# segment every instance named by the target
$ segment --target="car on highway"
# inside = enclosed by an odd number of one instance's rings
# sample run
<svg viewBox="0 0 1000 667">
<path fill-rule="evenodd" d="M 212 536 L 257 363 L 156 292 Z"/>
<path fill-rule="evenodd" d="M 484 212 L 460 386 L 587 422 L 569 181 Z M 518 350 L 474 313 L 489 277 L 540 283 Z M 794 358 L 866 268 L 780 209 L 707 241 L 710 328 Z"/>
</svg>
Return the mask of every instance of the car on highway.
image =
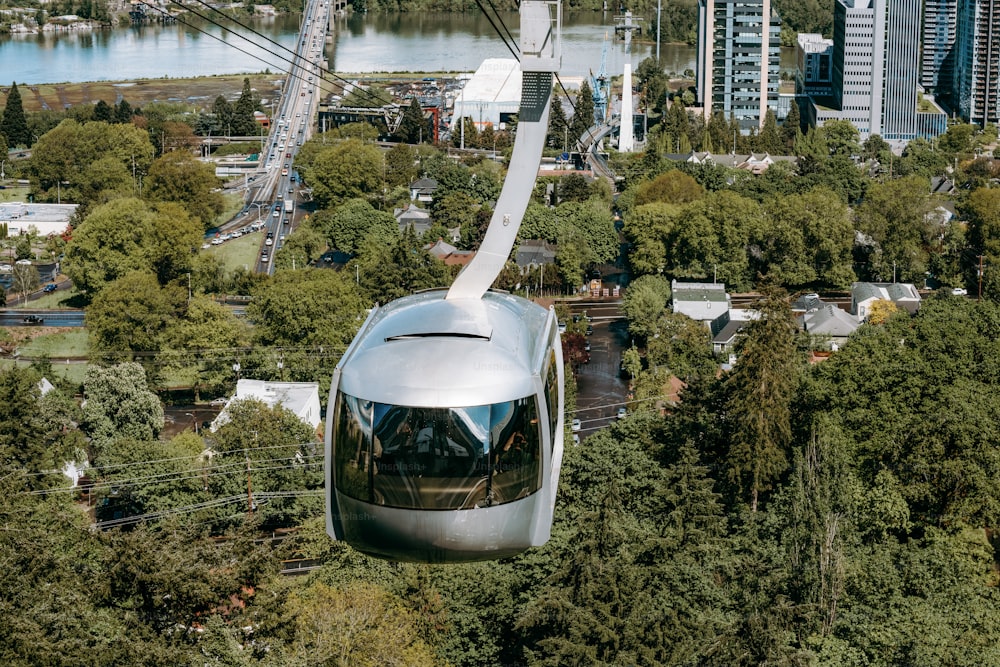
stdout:
<svg viewBox="0 0 1000 667">
<path fill-rule="evenodd" d="M 29 325 L 40 325 L 44 323 L 44 319 L 37 315 L 26 315 L 22 320 L 24 324 Z"/>
<path fill-rule="evenodd" d="M 278 218 L 280 215 L 280 211 L 276 208 L 273 212 L 273 216 L 274 218 Z"/>
<path fill-rule="evenodd" d="M 273 239 L 269 237 L 265 241 L 265 246 L 271 246 L 273 243 Z"/>
<path fill-rule="evenodd" d="M 269 262 L 270 258 L 269 254 L 267 251 L 263 251 L 261 255 L 261 262 L 265 264 Z"/>
<path fill-rule="evenodd" d="M 283 168 L 281 174 L 283 176 L 287 176 L 288 174 L 288 170 L 287 168 Z M 277 217 L 277 212 L 275 214 Z"/>
</svg>

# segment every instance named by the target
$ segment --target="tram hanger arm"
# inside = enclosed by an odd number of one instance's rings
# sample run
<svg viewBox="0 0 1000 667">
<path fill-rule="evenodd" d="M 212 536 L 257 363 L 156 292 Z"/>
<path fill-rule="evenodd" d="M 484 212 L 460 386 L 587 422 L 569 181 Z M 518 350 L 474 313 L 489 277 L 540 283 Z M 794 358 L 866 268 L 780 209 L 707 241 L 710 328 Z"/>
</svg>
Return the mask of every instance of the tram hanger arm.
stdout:
<svg viewBox="0 0 1000 667">
<path fill-rule="evenodd" d="M 516 137 L 505 181 L 485 236 L 475 256 L 456 278 L 448 292 L 446 299 L 480 299 L 500 274 L 510 255 L 534 187 L 548 130 L 548 120 L 552 94 L 553 73 L 559 70 L 561 62 L 561 45 L 560 34 L 561 12 L 559 3 L 534 0 L 524 0 L 520 3 L 521 19 L 521 52 L 522 88 Z"/>
</svg>

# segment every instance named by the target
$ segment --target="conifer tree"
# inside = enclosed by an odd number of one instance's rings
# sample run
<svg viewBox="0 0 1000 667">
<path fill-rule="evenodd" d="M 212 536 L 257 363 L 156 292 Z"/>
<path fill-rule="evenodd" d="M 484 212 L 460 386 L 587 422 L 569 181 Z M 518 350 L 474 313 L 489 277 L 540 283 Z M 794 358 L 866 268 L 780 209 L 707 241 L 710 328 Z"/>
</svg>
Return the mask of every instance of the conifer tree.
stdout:
<svg viewBox="0 0 1000 667">
<path fill-rule="evenodd" d="M 130 104 L 126 100 L 122 99 L 119 103 L 115 105 L 114 122 L 117 123 L 130 123 L 133 115 L 133 110 Z"/>
<path fill-rule="evenodd" d="M 114 116 L 114 112 L 111 106 L 107 104 L 104 100 L 100 100 L 94 105 L 93 120 L 101 122 L 112 123 Z"/>
<path fill-rule="evenodd" d="M 548 132 L 546 142 L 547 146 L 551 148 L 561 148 L 565 151 L 570 151 L 575 143 L 569 141 L 568 137 L 569 131 L 569 124 L 561 104 L 557 98 L 553 97 L 550 111 Z"/>
<path fill-rule="evenodd" d="M 428 129 L 424 113 L 417 98 L 413 97 L 410 104 L 405 110 L 399 127 L 398 134 L 399 138 L 404 142 L 410 144 L 417 144 L 431 139 Z"/>
<path fill-rule="evenodd" d="M 229 131 L 232 136 L 253 136 L 258 133 L 254 113 L 257 108 L 257 102 L 250 85 L 250 81 L 247 76 L 244 80 L 241 95 L 233 106 L 233 114 L 232 125 Z"/>
<path fill-rule="evenodd" d="M 9 146 L 14 147 L 27 147 L 31 145 L 31 135 L 23 109 L 21 96 L 15 81 L 8 94 L 2 120 L 0 120 L 0 133 L 5 137 Z"/>
<path fill-rule="evenodd" d="M 801 120 L 798 104 L 793 100 L 780 132 L 782 140 L 785 145 L 786 154 L 793 154 L 797 134 L 800 130 Z"/>
<path fill-rule="evenodd" d="M 738 362 L 726 381 L 726 408 L 729 430 L 729 445 L 725 463 L 728 469 L 730 480 L 749 501 L 751 512 L 756 512 L 761 492 L 769 490 L 787 467 L 787 452 L 791 442 L 791 402 L 798 383 L 800 366 L 795 343 L 796 327 L 788 304 L 775 287 L 765 285 L 765 295 L 759 306 L 760 318 L 745 326 L 745 335 L 737 347 Z"/>
<path fill-rule="evenodd" d="M 571 142 L 574 142 L 583 136 L 594 124 L 594 107 L 591 88 L 585 79 L 575 100 L 575 111 L 571 121 L 570 130 Z"/>
</svg>

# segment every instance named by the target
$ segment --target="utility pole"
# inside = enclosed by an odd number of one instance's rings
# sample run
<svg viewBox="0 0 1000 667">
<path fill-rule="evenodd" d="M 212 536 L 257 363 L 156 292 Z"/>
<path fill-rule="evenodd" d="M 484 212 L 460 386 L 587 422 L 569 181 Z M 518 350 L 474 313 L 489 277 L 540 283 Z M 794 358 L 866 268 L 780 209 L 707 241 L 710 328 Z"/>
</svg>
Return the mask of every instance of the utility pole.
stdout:
<svg viewBox="0 0 1000 667">
<path fill-rule="evenodd" d="M 983 263 L 983 255 L 978 255 L 979 262 L 978 279 L 977 302 L 981 301 L 982 293 Z"/>
<path fill-rule="evenodd" d="M 661 19 L 661 7 L 662 3 L 661 0 L 658 0 L 657 9 L 657 27 L 656 50 L 656 61 L 658 68 L 660 65 L 660 57 Z"/>
<path fill-rule="evenodd" d="M 252 492 L 251 469 L 249 454 L 246 454 L 247 474 L 247 483 L 248 505 L 248 513 L 252 518 L 254 510 L 254 505 Z"/>
</svg>

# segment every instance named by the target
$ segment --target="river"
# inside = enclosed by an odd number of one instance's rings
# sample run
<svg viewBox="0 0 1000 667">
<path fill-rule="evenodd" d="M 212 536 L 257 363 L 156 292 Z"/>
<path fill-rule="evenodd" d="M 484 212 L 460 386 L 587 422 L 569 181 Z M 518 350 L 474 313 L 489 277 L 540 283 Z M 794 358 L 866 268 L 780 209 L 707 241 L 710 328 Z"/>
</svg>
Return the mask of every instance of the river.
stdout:
<svg viewBox="0 0 1000 667">
<path fill-rule="evenodd" d="M 151 25 L 91 31 L 48 32 L 36 35 L 16 35 L 0 37 L 0 83 L 33 84 L 232 74 L 287 69 L 286 52 L 234 24 L 232 32 L 192 16 L 174 25 Z M 400 13 L 394 14 L 353 14 L 338 20 L 333 68 L 336 73 L 472 71 L 487 57 L 512 57 L 487 20 L 480 13 Z M 614 41 L 614 14 L 596 12 L 568 12 L 564 14 L 563 38 L 564 50 L 562 77 L 580 77 L 600 70 L 605 34 L 608 38 L 606 69 L 612 75 L 620 74 L 626 61 L 635 68 L 642 59 L 655 54 L 655 44 L 633 42 L 630 53 L 625 53 L 622 41 Z M 299 24 L 298 14 L 256 19 L 253 28 L 285 48 L 294 48 Z M 661 55 L 666 71 L 680 74 L 694 67 L 695 49 L 686 45 L 661 44 Z M 502 19 L 516 39 L 518 20 L 517 13 L 504 13 Z M 783 49 L 782 69 L 794 68 L 794 50 Z"/>
</svg>

